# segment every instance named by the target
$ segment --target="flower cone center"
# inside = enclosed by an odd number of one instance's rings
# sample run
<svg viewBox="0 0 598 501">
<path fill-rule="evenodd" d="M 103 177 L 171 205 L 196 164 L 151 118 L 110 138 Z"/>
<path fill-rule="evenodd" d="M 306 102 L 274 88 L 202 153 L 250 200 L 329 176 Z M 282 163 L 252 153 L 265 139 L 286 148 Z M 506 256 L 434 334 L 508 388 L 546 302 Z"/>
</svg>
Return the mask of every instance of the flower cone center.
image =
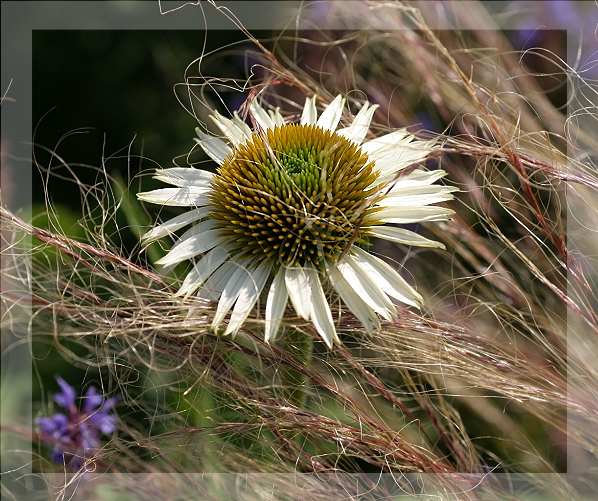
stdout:
<svg viewBox="0 0 598 501">
<path fill-rule="evenodd" d="M 229 239 L 232 245 L 231 253 L 270 261 L 276 266 L 304 266 L 310 263 L 321 269 L 326 258 L 337 259 L 349 242 L 367 246 L 367 238 L 359 233 L 359 223 L 371 210 L 377 191 L 377 171 L 359 146 L 334 133 L 316 126 L 292 124 L 267 130 L 262 137 L 254 134 L 250 140 L 236 148 L 220 167 L 214 179 L 210 198 L 212 214 L 221 235 Z"/>
</svg>

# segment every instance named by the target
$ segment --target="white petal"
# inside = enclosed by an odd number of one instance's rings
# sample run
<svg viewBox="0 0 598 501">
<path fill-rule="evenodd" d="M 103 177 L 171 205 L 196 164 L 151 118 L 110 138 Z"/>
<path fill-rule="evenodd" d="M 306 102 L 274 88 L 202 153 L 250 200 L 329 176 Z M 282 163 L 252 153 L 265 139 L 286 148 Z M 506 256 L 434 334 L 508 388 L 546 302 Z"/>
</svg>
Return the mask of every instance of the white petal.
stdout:
<svg viewBox="0 0 598 501">
<path fill-rule="evenodd" d="M 310 289 L 311 302 L 311 309 L 310 318 L 316 329 L 329 348 L 331 349 L 334 341 L 341 344 L 336 331 L 329 305 L 324 293 L 319 277 L 318 271 L 313 268 L 306 268 L 308 281 L 308 285 Z"/>
<path fill-rule="evenodd" d="M 361 144 L 367 133 L 374 113 L 379 106 L 377 104 L 371 106 L 366 102 L 358 113 L 349 127 L 337 131 L 337 133 L 345 138 L 358 144 Z"/>
<path fill-rule="evenodd" d="M 414 232 L 405 229 L 388 226 L 375 226 L 367 228 L 367 233 L 372 236 L 386 240 L 408 245 L 415 246 L 446 249 L 442 243 L 428 239 Z"/>
<path fill-rule="evenodd" d="M 215 301 L 219 299 L 225 287 L 233 273 L 239 268 L 233 260 L 229 260 L 223 264 L 212 274 L 199 291 L 197 297 L 200 298 Z"/>
<path fill-rule="evenodd" d="M 370 155 L 381 149 L 394 148 L 401 144 L 407 144 L 415 138 L 405 129 L 399 129 L 383 136 L 381 136 L 365 143 L 361 147 L 362 150 Z"/>
<path fill-rule="evenodd" d="M 458 188 L 454 187 L 438 185 L 433 185 L 429 186 L 422 186 L 410 188 L 405 188 L 398 190 L 393 190 L 391 195 L 386 197 L 380 202 L 380 206 L 423 206 L 450 200 L 454 199 L 453 192 L 458 191 Z"/>
<path fill-rule="evenodd" d="M 257 301 L 270 274 L 272 268 L 271 264 L 265 265 L 261 264 L 253 269 L 249 274 L 249 279 L 242 288 L 233 310 L 227 327 L 224 333 L 226 335 L 231 334 L 234 336 L 247 318 Z"/>
<path fill-rule="evenodd" d="M 418 222 L 447 220 L 450 215 L 454 214 L 453 210 L 441 207 L 431 206 L 408 206 L 406 207 L 398 206 L 384 208 L 372 214 L 372 218 L 388 223 L 403 224 L 409 224 Z"/>
<path fill-rule="evenodd" d="M 347 254 L 341 262 L 337 263 L 337 268 L 352 288 L 362 299 L 368 306 L 385 319 L 391 320 L 393 315 L 396 314 L 396 309 L 388 297 L 380 287 L 367 272 L 364 271 L 357 261 L 353 258 L 351 254 Z"/>
<path fill-rule="evenodd" d="M 212 179 L 213 173 L 206 171 L 197 169 L 190 167 L 184 168 L 176 168 L 162 169 L 157 169 L 156 174 L 153 178 L 178 187 L 209 187 Z"/>
<path fill-rule="evenodd" d="M 307 276 L 307 269 L 303 267 L 293 267 L 284 269 L 285 277 L 285 284 L 290 298 L 294 308 L 298 315 L 304 319 L 309 321 L 311 309 L 311 293 Z"/>
<path fill-rule="evenodd" d="M 410 207 L 417 206 L 425 206 L 451 200 L 455 197 L 450 193 L 456 190 L 447 190 L 436 194 L 433 194 L 389 197 L 384 199 L 381 203 L 381 205 L 388 206 L 401 206 L 405 207 L 410 206 Z"/>
<path fill-rule="evenodd" d="M 442 178 L 448 174 L 444 171 L 439 169 L 430 171 L 421 169 L 416 169 L 409 173 L 402 175 L 394 182 L 392 187 L 388 193 L 389 197 L 393 192 L 402 190 L 402 189 L 414 187 L 421 187 L 429 185 Z"/>
<path fill-rule="evenodd" d="M 334 132 L 341 118 L 345 102 L 345 99 L 339 94 L 327 107 L 323 112 L 316 124 L 317 126 Z"/>
<path fill-rule="evenodd" d="M 265 342 L 268 343 L 275 341 L 288 301 L 288 294 L 285 282 L 285 273 L 282 268 L 274 278 L 269 290 L 267 299 L 266 310 L 265 337 Z"/>
<path fill-rule="evenodd" d="M 213 320 L 211 326 L 212 330 L 216 330 L 239 296 L 242 290 L 251 279 L 251 271 L 253 270 L 247 268 L 249 263 L 245 260 L 240 262 L 236 262 L 237 268 L 233 274 L 231 275 L 222 292 Z"/>
<path fill-rule="evenodd" d="M 174 296 L 187 296 L 192 293 L 204 283 L 229 257 L 228 253 L 224 248 L 219 246 L 214 248 L 202 257 L 195 265 L 185 278 L 179 290 Z"/>
<path fill-rule="evenodd" d="M 387 194 L 383 202 L 386 204 L 385 199 L 403 198 L 404 197 L 428 195 L 447 195 L 453 192 L 458 191 L 457 187 L 429 184 L 429 183 L 409 186 L 408 182 L 403 183 L 401 178 L 397 182 Z M 455 198 L 451 195 L 452 198 Z"/>
<path fill-rule="evenodd" d="M 380 259 L 353 245 L 351 252 L 354 258 L 365 272 L 375 281 L 386 294 L 406 304 L 418 307 L 423 303 L 423 298 L 399 275 L 395 269 Z"/>
<path fill-rule="evenodd" d="M 363 325 L 370 334 L 373 334 L 373 327 L 380 328 L 380 324 L 378 318 L 375 313 L 352 288 L 342 275 L 335 265 L 328 266 L 329 279 L 334 288 L 344 303 Z"/>
<path fill-rule="evenodd" d="M 216 246 L 226 241 L 226 239 L 220 237 L 218 229 L 211 229 L 214 223 L 213 219 L 197 224 L 185 232 L 180 239 L 171 249 L 168 254 L 156 262 L 156 264 L 167 266 L 178 263 L 195 256 L 206 252 Z"/>
<path fill-rule="evenodd" d="M 389 150 L 385 150 L 384 153 L 375 153 L 370 155 L 370 159 L 375 161 L 376 168 L 380 173 L 380 180 L 386 177 L 393 177 L 401 170 L 425 159 L 429 156 L 431 150 L 423 143 L 417 142 L 421 145 L 416 148 L 407 148 L 399 147 Z"/>
<path fill-rule="evenodd" d="M 210 191 L 210 187 L 204 186 L 200 187 L 168 188 L 164 188 L 146 192 L 138 193 L 136 197 L 140 200 L 152 203 L 170 206 L 186 206 L 199 207 L 207 205 L 209 201 L 205 195 Z"/>
<path fill-rule="evenodd" d="M 255 99 L 250 102 L 249 108 L 252 114 L 255 119 L 264 131 L 274 128 L 274 124 L 267 112 L 259 105 Z"/>
<path fill-rule="evenodd" d="M 218 230 L 209 230 L 199 235 L 196 235 L 178 243 L 162 258 L 155 263 L 166 267 L 174 265 L 203 253 L 225 242 L 226 240 L 218 236 Z"/>
<path fill-rule="evenodd" d="M 237 111 L 233 111 L 233 117 L 232 121 L 243 134 L 245 136 L 245 140 L 250 139 L 253 133 L 252 133 L 251 129 L 247 123 L 240 117 Z"/>
<path fill-rule="evenodd" d="M 282 126 L 286 125 L 284 119 L 280 113 L 280 107 L 276 107 L 275 110 L 269 110 L 268 112 L 272 121 L 273 122 L 275 126 Z"/>
<path fill-rule="evenodd" d="M 224 117 L 216 111 L 210 117 L 233 145 L 233 146 L 237 146 L 243 143 L 250 138 L 246 134 L 246 130 L 239 124 L 240 118 L 237 120 L 231 120 Z"/>
<path fill-rule="evenodd" d="M 314 96 L 311 98 L 306 98 L 305 104 L 302 113 L 300 121 L 300 125 L 315 125 L 317 120 L 316 97 L 318 96 Z"/>
<path fill-rule="evenodd" d="M 226 157 L 232 154 L 232 149 L 225 143 L 221 140 L 204 133 L 198 128 L 195 128 L 196 132 L 199 138 L 194 138 L 207 155 L 220 165 L 224 163 Z"/>
<path fill-rule="evenodd" d="M 192 211 L 186 212 L 167 221 L 153 228 L 144 234 L 141 238 L 144 243 L 148 243 L 168 235 L 177 230 L 197 220 L 206 215 L 206 210 L 193 209 Z"/>
<path fill-rule="evenodd" d="M 181 235 L 180 239 L 181 241 L 194 236 L 198 235 L 202 232 L 209 231 L 207 230 L 212 230 L 216 222 L 214 219 L 207 219 L 199 223 L 190 228 L 184 233 Z"/>
</svg>

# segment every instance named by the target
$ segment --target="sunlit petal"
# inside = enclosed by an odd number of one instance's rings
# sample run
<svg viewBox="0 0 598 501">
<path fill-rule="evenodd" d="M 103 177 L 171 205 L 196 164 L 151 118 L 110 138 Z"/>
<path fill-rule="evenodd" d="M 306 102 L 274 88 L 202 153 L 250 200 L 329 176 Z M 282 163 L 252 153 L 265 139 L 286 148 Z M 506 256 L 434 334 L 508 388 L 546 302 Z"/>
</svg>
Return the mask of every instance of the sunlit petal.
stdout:
<svg viewBox="0 0 598 501">
<path fill-rule="evenodd" d="M 218 301 L 226 285 L 234 273 L 238 268 L 237 264 L 231 261 L 227 261 L 219 267 L 208 279 L 198 292 L 197 297 L 201 299 L 205 299 L 213 301 Z M 194 311 L 190 310 L 190 315 L 192 315 Z"/>
<path fill-rule="evenodd" d="M 210 117 L 221 131 L 234 146 L 237 146 L 244 143 L 248 138 L 244 129 L 235 121 L 226 118 L 216 111 Z"/>
<path fill-rule="evenodd" d="M 446 208 L 434 206 L 409 206 L 405 207 L 401 206 L 385 207 L 374 214 L 377 219 L 386 223 L 403 224 L 409 224 L 427 221 L 435 221 L 448 220 L 454 212 L 453 210 Z"/>
<path fill-rule="evenodd" d="M 244 137 L 244 141 L 250 139 L 252 135 L 252 131 L 245 121 L 240 117 L 237 111 L 234 111 L 232 121 L 235 126 L 241 131 Z"/>
<path fill-rule="evenodd" d="M 342 96 L 338 95 L 327 107 L 319 118 L 316 123 L 317 126 L 331 131 L 335 130 L 342 116 L 345 100 Z"/>
<path fill-rule="evenodd" d="M 233 150 L 225 143 L 221 140 L 217 138 L 204 133 L 199 128 L 195 128 L 198 138 L 194 138 L 207 155 L 215 161 L 218 165 L 222 165 L 227 157 L 232 154 Z"/>
<path fill-rule="evenodd" d="M 277 107 L 273 110 L 269 110 L 268 112 L 272 121 L 273 122 L 275 126 L 279 126 L 281 127 L 285 125 L 286 125 L 283 117 L 280 112 L 280 109 L 281 108 Z"/>
<path fill-rule="evenodd" d="M 418 307 L 423 303 L 423 298 L 389 265 L 380 259 L 355 246 L 352 248 L 352 255 L 361 268 L 367 274 L 373 279 L 386 294 L 406 304 Z"/>
<path fill-rule="evenodd" d="M 162 169 L 157 169 L 154 178 L 172 185 L 179 187 L 209 187 L 213 174 L 209 172 L 193 168 L 184 168 L 174 167 L 176 168 Z"/>
<path fill-rule="evenodd" d="M 275 127 L 274 123 L 266 111 L 258 104 L 256 100 L 252 100 L 249 106 L 251 112 L 254 118 L 264 131 Z"/>
<path fill-rule="evenodd" d="M 396 190 L 390 195 L 385 198 L 381 203 L 382 206 L 423 206 L 450 200 L 455 197 L 451 194 L 459 189 L 455 187 L 450 187 L 438 185 L 427 186 L 411 188 L 405 188 L 401 190 Z"/>
<path fill-rule="evenodd" d="M 171 249 L 168 254 L 156 262 L 156 264 L 167 266 L 181 262 L 195 256 L 206 252 L 218 245 L 224 243 L 223 239 L 219 235 L 218 230 L 212 228 L 214 223 L 211 219 L 197 224 L 182 235 L 180 239 Z"/>
<path fill-rule="evenodd" d="M 403 244 L 423 247 L 438 248 L 444 249 L 445 247 L 442 243 L 428 239 L 414 232 L 405 229 L 388 226 L 375 226 L 367 228 L 369 234 L 374 237 Z"/>
<path fill-rule="evenodd" d="M 343 277 L 355 292 L 368 306 L 385 319 L 390 320 L 395 312 L 395 309 L 388 297 L 380 287 L 359 265 L 349 253 L 341 262 L 337 263 L 337 267 Z"/>
<path fill-rule="evenodd" d="M 371 157 L 375 152 L 379 152 L 379 155 L 405 145 L 415 138 L 405 129 L 400 129 L 374 139 L 363 144 L 361 148 Z"/>
<path fill-rule="evenodd" d="M 202 285 L 223 263 L 229 259 L 229 256 L 226 250 L 222 247 L 215 247 L 201 258 L 187 275 L 184 280 L 182 285 L 179 290 L 175 295 L 178 296 L 186 296 L 192 293 Z"/>
<path fill-rule="evenodd" d="M 310 97 L 312 98 L 307 97 L 305 103 L 303 111 L 301 116 L 300 123 L 302 125 L 315 125 L 317 121 L 316 96 Z"/>
<path fill-rule="evenodd" d="M 269 343 L 275 341 L 279 329 L 282 322 L 284 312 L 288 302 L 288 294 L 286 286 L 284 270 L 279 270 L 273 280 L 268 293 L 266 308 L 265 327 L 265 342 Z"/>
<path fill-rule="evenodd" d="M 317 331 L 329 348 L 331 349 L 334 341 L 340 344 L 340 340 L 337 335 L 329 305 L 324 293 L 322 287 L 318 273 L 315 269 L 307 268 L 307 276 L 311 299 L 311 309 L 310 318 Z"/>
<path fill-rule="evenodd" d="M 151 191 L 138 193 L 137 198 L 142 201 L 163 205 L 172 206 L 184 206 L 199 207 L 207 205 L 209 202 L 206 195 L 211 189 L 206 186 L 201 186 L 197 187 L 175 188 L 164 188 Z"/>
<path fill-rule="evenodd" d="M 391 185 L 388 196 L 393 196 L 395 191 L 400 191 L 406 188 L 427 186 L 443 178 L 447 174 L 445 171 L 438 169 L 439 170 L 428 171 L 420 169 L 416 169 L 409 173 L 402 175 L 395 181 Z"/>
<path fill-rule="evenodd" d="M 304 319 L 309 320 L 311 309 L 311 290 L 308 282 L 307 269 L 303 267 L 292 267 L 284 270 L 286 288 L 293 306 L 298 315 Z"/>
<path fill-rule="evenodd" d="M 400 171 L 417 163 L 424 160 L 429 156 L 430 150 L 424 146 L 420 148 L 398 148 L 387 151 L 383 154 L 373 153 L 370 158 L 375 161 L 376 167 L 380 172 L 380 178 L 388 181 Z"/>
<path fill-rule="evenodd" d="M 373 334 L 373 328 L 380 328 L 380 323 L 375 313 L 359 295 L 349 284 L 334 264 L 328 268 L 328 278 L 341 299 L 351 311 L 360 321 L 367 330 L 369 334 Z"/>
<path fill-rule="evenodd" d="M 237 268 L 231 276 L 223 289 L 211 326 L 212 330 L 216 331 L 226 315 L 230 310 L 237 299 L 242 289 L 251 278 L 250 271 L 246 268 L 247 262 L 236 262 Z"/>
<path fill-rule="evenodd" d="M 267 280 L 270 274 L 272 267 L 271 263 L 266 265 L 259 265 L 248 272 L 248 278 L 242 286 L 233 310 L 230 317 L 228 325 L 223 335 L 232 334 L 234 337 L 247 318 L 257 302 Z"/>
<path fill-rule="evenodd" d="M 379 106 L 378 104 L 370 106 L 366 102 L 358 113 L 349 127 L 337 131 L 338 134 L 358 144 L 361 144 L 367 133 L 374 113 Z"/>
<path fill-rule="evenodd" d="M 186 212 L 167 221 L 153 228 L 147 232 L 141 237 L 144 243 L 148 243 L 169 235 L 181 228 L 189 224 L 198 220 L 208 214 L 208 209 L 194 209 L 194 210 Z"/>
</svg>

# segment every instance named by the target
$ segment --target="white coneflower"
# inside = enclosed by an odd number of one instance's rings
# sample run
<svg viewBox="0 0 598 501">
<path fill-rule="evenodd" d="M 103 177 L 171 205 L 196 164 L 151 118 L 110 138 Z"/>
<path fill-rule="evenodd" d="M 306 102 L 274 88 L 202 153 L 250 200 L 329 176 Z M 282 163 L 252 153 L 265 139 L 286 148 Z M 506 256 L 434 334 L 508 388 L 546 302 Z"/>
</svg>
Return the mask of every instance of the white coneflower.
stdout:
<svg viewBox="0 0 598 501">
<path fill-rule="evenodd" d="M 138 194 L 139 199 L 153 203 L 174 206 L 188 206 L 194 209 L 157 226 L 143 236 L 146 243 L 165 236 L 189 224 L 195 223 L 157 264 L 168 266 L 202 255 L 182 284 L 179 295 L 190 295 L 202 286 L 199 295 L 219 301 L 211 327 L 216 331 L 232 309 L 224 334 L 235 334 L 249 315 L 268 283 L 265 314 L 265 340 L 270 343 L 275 339 L 289 299 L 298 315 L 313 324 L 328 346 L 339 341 L 322 282 L 328 280 L 341 299 L 370 333 L 379 326 L 379 316 L 390 321 L 397 314 L 391 298 L 412 306 L 421 304 L 422 297 L 387 263 L 367 252 L 370 238 L 380 238 L 409 245 L 443 248 L 442 244 L 391 224 L 406 224 L 447 219 L 452 211 L 432 204 L 451 199 L 454 188 L 432 184 L 446 174 L 443 170 L 425 171 L 417 168 L 401 175 L 402 170 L 425 159 L 430 153 L 432 144 L 418 141 L 404 129 L 364 142 L 376 105 L 364 104 L 350 126 L 337 130 L 346 99 L 339 96 L 317 118 L 316 97 L 307 98 L 299 123 L 287 123 L 277 109 L 267 112 L 253 100 L 249 107 L 257 128 L 253 131 L 236 113 L 230 120 L 215 112 L 212 118 L 229 143 L 197 130 L 199 146 L 220 166 L 215 174 L 189 167 L 157 170 L 156 178 L 175 186 Z"/>
</svg>

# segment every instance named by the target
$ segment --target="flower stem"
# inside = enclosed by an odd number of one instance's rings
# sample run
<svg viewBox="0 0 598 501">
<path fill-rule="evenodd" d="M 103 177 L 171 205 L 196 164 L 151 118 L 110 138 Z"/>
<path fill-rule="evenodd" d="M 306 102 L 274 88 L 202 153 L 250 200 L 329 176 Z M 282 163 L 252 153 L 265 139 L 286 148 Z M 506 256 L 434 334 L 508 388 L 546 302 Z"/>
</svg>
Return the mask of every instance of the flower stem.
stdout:
<svg viewBox="0 0 598 501">
<path fill-rule="evenodd" d="M 282 367 L 281 376 L 283 387 L 283 395 L 291 403 L 299 408 L 305 408 L 308 394 L 308 385 L 309 381 L 307 376 L 301 372 L 290 366 L 286 365 Z M 313 337 L 308 334 L 297 329 L 288 329 L 283 334 L 282 338 L 283 342 L 283 349 L 299 364 L 307 368 L 311 365 L 313 346 Z"/>
</svg>

